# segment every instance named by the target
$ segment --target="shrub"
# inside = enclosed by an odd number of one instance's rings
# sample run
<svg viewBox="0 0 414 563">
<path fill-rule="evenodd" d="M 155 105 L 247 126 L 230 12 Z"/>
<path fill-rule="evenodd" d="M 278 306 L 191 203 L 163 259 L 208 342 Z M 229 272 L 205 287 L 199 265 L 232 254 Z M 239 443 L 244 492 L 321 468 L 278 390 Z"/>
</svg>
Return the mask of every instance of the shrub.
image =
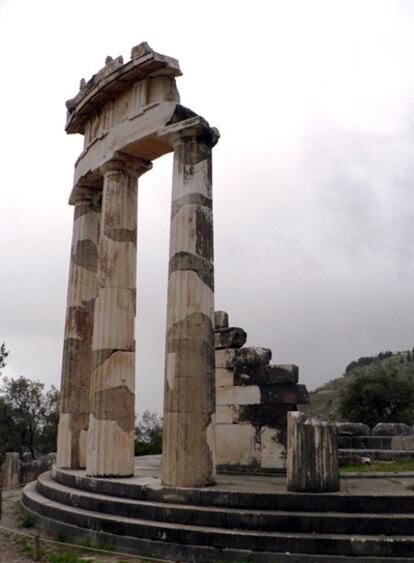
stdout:
<svg viewBox="0 0 414 563">
<path fill-rule="evenodd" d="M 374 426 L 379 422 L 399 422 L 409 424 L 414 423 L 414 380 L 393 374 L 378 373 L 370 374 L 365 373 L 353 377 L 345 386 L 340 395 L 340 410 L 343 417 L 352 422 L 361 422 L 370 426 Z"/>
</svg>

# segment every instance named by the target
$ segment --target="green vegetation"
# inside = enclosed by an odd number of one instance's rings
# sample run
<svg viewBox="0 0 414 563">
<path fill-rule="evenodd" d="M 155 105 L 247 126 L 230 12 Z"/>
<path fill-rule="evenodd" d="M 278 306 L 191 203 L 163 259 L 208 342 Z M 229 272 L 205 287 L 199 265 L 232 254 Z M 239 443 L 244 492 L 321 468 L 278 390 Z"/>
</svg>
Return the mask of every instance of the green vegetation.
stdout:
<svg viewBox="0 0 414 563">
<path fill-rule="evenodd" d="M 55 451 L 57 430 L 59 393 L 53 386 L 49 391 L 45 392 L 43 383 L 20 376 L 18 379 L 3 379 L 3 384 L 0 390 L 0 459 L 6 451 L 17 451 L 21 454 L 25 451 L 29 451 L 34 459 L 39 455 Z"/>
<path fill-rule="evenodd" d="M 34 381 L 28 378 L 21 376 L 16 379 L 3 377 L 0 387 L 0 465 L 6 452 L 17 452 L 21 455 L 25 452 L 30 452 L 33 458 L 55 451 L 56 447 L 57 430 L 59 415 L 59 392 L 54 386 L 45 391 L 45 385 L 39 381 Z M 156 412 L 145 411 L 139 420 L 135 429 L 135 449 L 136 455 L 149 455 L 160 454 L 162 449 L 162 419 Z M 6 360 L 9 354 L 4 343 L 0 347 L 0 370 L 6 366 Z"/>
<path fill-rule="evenodd" d="M 19 523 L 19 527 L 24 528 L 30 528 L 34 526 L 34 520 L 32 516 L 28 514 L 22 514 L 21 519 Z"/>
<path fill-rule="evenodd" d="M 347 386 L 352 384 L 352 382 L 361 376 L 370 375 L 384 375 L 390 378 L 391 382 L 390 385 L 398 386 L 398 381 L 414 381 L 414 363 L 413 359 L 414 355 L 411 351 L 406 351 L 402 352 L 396 352 L 389 356 L 389 352 L 383 352 L 374 357 L 369 363 L 359 362 L 359 360 L 350 363 L 357 363 L 358 365 L 347 372 L 346 377 L 339 377 L 329 382 L 310 393 L 311 404 L 301 407 L 303 411 L 326 420 L 337 421 L 349 419 L 341 411 L 341 399 Z M 385 409 L 391 412 L 394 405 L 385 405 Z M 391 421 L 388 417 L 384 421 Z M 392 420 L 392 422 L 399 422 L 399 420 Z M 364 420 L 356 420 L 360 423 Z M 395 412 L 391 413 L 394 417 Z M 380 393 L 384 396 L 384 392 Z"/>
<path fill-rule="evenodd" d="M 361 367 L 369 365 L 377 360 L 381 360 L 392 356 L 393 354 L 390 350 L 385 352 L 380 352 L 377 356 L 373 356 L 361 357 L 357 360 L 352 361 L 345 369 L 344 375 L 346 375 L 357 367 Z M 406 353 L 410 355 L 410 352 Z"/>
<path fill-rule="evenodd" d="M 77 555 L 75 553 L 69 552 L 63 552 L 61 553 L 55 553 L 51 555 L 50 559 L 50 563 L 80 563 L 81 559 L 79 559 Z"/>
<path fill-rule="evenodd" d="M 146 410 L 138 421 L 135 431 L 135 455 L 151 455 L 160 454 L 162 450 L 162 428 L 163 422 L 161 417 L 159 417 L 157 413 L 151 413 L 150 411 Z"/>
<path fill-rule="evenodd" d="M 361 422 L 371 427 L 375 426 L 379 422 L 401 422 L 411 425 L 414 421 L 414 380 L 395 374 L 387 374 L 383 372 L 377 373 L 364 373 L 353 379 L 340 391 L 340 412 L 342 417 L 352 422 Z"/>
<path fill-rule="evenodd" d="M 351 473 L 360 473 L 383 472 L 414 472 L 414 459 L 400 459 L 402 460 L 384 461 L 374 461 L 370 464 L 355 464 L 342 466 L 340 469 L 340 472 Z"/>
</svg>

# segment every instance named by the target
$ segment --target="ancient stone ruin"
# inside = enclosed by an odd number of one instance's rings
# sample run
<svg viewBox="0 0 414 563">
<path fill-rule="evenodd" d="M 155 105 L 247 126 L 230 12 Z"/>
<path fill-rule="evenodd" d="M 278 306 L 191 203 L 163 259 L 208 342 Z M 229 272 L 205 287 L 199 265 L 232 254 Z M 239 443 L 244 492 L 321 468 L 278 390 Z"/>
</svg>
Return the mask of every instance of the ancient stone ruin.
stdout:
<svg viewBox="0 0 414 563">
<path fill-rule="evenodd" d="M 287 465 L 287 487 L 289 491 L 304 492 L 333 492 L 338 491 L 340 486 L 336 432 L 334 425 L 301 412 L 289 412 L 288 417 L 288 442 Z"/>
<path fill-rule="evenodd" d="M 175 79 L 181 74 L 177 60 L 155 53 L 145 42 L 132 49 L 130 61 L 107 58 L 104 68 L 82 85 L 76 97 L 68 102 L 67 132 L 84 135 L 84 149 L 77 160 L 70 203 L 75 206 L 64 347 L 57 464 L 25 487 L 21 498 L 24 510 L 37 526 L 75 542 L 158 560 L 198 562 L 217 561 L 286 562 L 297 561 L 411 561 L 414 550 L 414 491 L 390 479 L 362 493 L 356 484 L 336 493 L 339 484 L 335 429 L 296 411 L 297 405 L 309 401 L 305 386 L 298 384 L 298 368 L 294 365 L 271 365 L 271 350 L 246 344 L 247 335 L 242 328 L 229 326 L 228 314 L 214 310 L 214 293 L 211 153 L 219 134 L 201 117 L 180 104 Z M 135 346 L 134 339 L 136 244 L 138 178 L 150 169 L 153 161 L 170 151 L 174 153 L 165 370 L 163 455 L 134 458 Z M 345 426 L 339 431 L 362 447 L 385 440 L 384 436 L 365 436 L 366 428 Z M 234 475 L 238 472 L 277 473 L 285 466 L 287 454 L 288 488 L 285 475 Z M 381 434 L 397 429 L 379 428 Z M 388 443 L 399 436 L 388 436 Z"/>
<path fill-rule="evenodd" d="M 134 474 L 134 434 L 136 253 L 138 178 L 152 168 L 152 161 L 169 152 L 174 152 L 165 372 L 162 483 L 176 486 L 201 486 L 215 482 L 215 436 L 217 431 L 219 464 L 278 468 L 284 465 L 286 438 L 286 413 L 308 399 L 306 389 L 297 385 L 297 368 L 293 366 L 269 366 L 270 350 L 242 348 L 246 333 L 241 329 L 229 329 L 223 317 L 213 333 L 214 293 L 212 198 L 212 149 L 219 137 L 218 131 L 208 125 L 207 121 L 180 104 L 175 78 L 181 74 L 177 61 L 154 52 L 145 42 L 132 49 L 130 61 L 124 64 L 122 58 L 107 58 L 105 66 L 87 82 L 82 79 L 79 93 L 67 103 L 66 133 L 84 135 L 84 149 L 76 163 L 70 202 L 74 207 L 74 218 L 63 359 L 61 408 L 58 437 L 57 467 L 70 469 L 85 468 L 90 476 L 128 476 Z M 217 429 L 214 420 L 216 397 L 218 414 Z"/>
<path fill-rule="evenodd" d="M 247 333 L 240 327 L 229 327 L 229 319 L 227 313 L 218 310 L 215 314 L 216 410 L 216 444 L 218 469 L 232 472 L 239 471 L 255 472 L 281 470 L 286 467 L 287 413 L 297 410 L 297 404 L 305 404 L 309 402 L 309 397 L 306 387 L 298 384 L 299 368 L 295 365 L 270 365 L 272 354 L 271 349 L 256 347 L 243 347 L 247 339 Z"/>
<path fill-rule="evenodd" d="M 86 468 L 87 474 L 95 476 L 126 476 L 134 474 L 134 425 L 135 353 L 134 324 L 136 305 L 136 251 L 138 178 L 152 168 L 152 161 L 169 152 L 174 152 L 173 185 L 171 219 L 165 376 L 163 462 L 162 483 L 179 486 L 200 486 L 213 482 L 215 474 L 214 447 L 214 294 L 211 151 L 219 137 L 218 131 L 210 127 L 206 120 L 180 104 L 175 78 L 181 74 L 177 60 L 155 53 L 145 42 L 131 50 L 131 60 L 124 64 L 122 57 L 106 59 L 106 65 L 87 82 L 81 81 L 79 93 L 67 103 L 66 133 L 84 135 L 84 149 L 76 162 L 70 202 L 74 207 L 74 218 L 63 361 L 61 410 L 58 437 L 57 466 L 63 468 Z"/>
</svg>

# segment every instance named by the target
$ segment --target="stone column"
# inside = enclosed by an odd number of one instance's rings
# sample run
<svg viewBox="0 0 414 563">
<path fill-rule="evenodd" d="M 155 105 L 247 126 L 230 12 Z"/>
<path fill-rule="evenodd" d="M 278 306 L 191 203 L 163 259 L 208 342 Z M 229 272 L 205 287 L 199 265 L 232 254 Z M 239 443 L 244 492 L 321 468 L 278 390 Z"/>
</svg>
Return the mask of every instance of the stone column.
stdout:
<svg viewBox="0 0 414 563">
<path fill-rule="evenodd" d="M 128 476 L 134 474 L 134 431 L 135 347 L 134 332 L 136 288 L 137 187 L 137 177 L 152 167 L 150 163 L 120 154 L 100 168 L 104 176 L 102 212 L 98 253 L 97 275 L 99 288 L 95 306 L 95 315 L 92 348 L 91 404 L 87 449 L 87 474 L 94 476 Z"/>
<path fill-rule="evenodd" d="M 75 205 L 68 288 L 61 386 L 60 415 L 58 430 L 57 459 L 57 467 L 73 469 L 84 468 L 86 463 L 86 439 L 88 427 L 91 360 L 91 348 L 93 324 L 94 304 L 97 292 L 96 268 L 97 264 L 97 246 L 100 217 L 100 191 L 87 189 L 83 191 L 84 198 Z"/>
<path fill-rule="evenodd" d="M 301 412 L 288 412 L 287 449 L 287 487 L 289 491 L 302 492 L 331 492 L 338 491 L 340 487 L 336 431 L 333 425 Z"/>
<path fill-rule="evenodd" d="M 162 481 L 164 485 L 185 487 L 202 486 L 213 483 L 215 478 L 214 414 L 215 410 L 214 361 L 214 295 L 211 149 L 219 137 L 215 130 L 208 128 L 202 136 L 185 136 L 175 141 L 170 243 L 167 322 L 162 471 Z"/>
</svg>

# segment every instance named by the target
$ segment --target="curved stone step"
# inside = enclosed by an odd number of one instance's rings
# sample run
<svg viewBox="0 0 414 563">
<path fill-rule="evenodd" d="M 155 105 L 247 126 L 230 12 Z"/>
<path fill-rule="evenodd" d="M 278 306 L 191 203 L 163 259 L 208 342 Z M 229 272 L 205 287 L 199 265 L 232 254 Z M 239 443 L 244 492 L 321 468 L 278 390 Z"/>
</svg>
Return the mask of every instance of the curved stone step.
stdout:
<svg viewBox="0 0 414 563">
<path fill-rule="evenodd" d="M 358 514 L 334 512 L 324 513 L 259 510 L 243 510 L 232 508 L 210 507 L 128 499 L 120 497 L 110 497 L 96 493 L 77 490 L 54 481 L 50 473 L 46 473 L 38 478 L 37 489 L 44 497 L 65 505 L 117 516 L 180 524 L 191 524 L 204 527 L 235 528 L 244 530 L 334 534 L 387 535 L 414 535 L 414 514 L 398 515 Z"/>
<path fill-rule="evenodd" d="M 45 517 L 65 526 L 69 524 L 84 529 L 84 535 L 101 533 L 121 536 L 123 541 L 128 537 L 189 546 L 210 546 L 219 551 L 225 549 L 250 550 L 259 552 L 316 554 L 333 555 L 343 555 L 351 557 L 366 557 L 373 556 L 386 558 L 387 563 L 394 557 L 410 557 L 414 552 L 414 537 L 399 536 L 395 537 L 353 535 L 309 534 L 237 530 L 160 522 L 116 516 L 112 516 L 65 505 L 46 498 L 37 491 L 35 483 L 31 483 L 25 487 L 22 498 L 23 506 L 33 513 L 39 515 L 41 520 Z"/>
<path fill-rule="evenodd" d="M 54 479 L 61 484 L 81 490 L 130 499 L 202 506 L 211 506 L 228 508 L 317 512 L 375 513 L 414 514 L 414 493 L 408 490 L 399 495 L 391 494 L 372 494 L 350 495 L 346 492 L 332 493 L 303 493 L 283 492 L 279 493 L 259 492 L 249 492 L 208 487 L 195 489 L 163 487 L 160 483 L 159 479 L 150 477 L 142 478 L 111 479 L 87 477 L 84 471 L 54 469 L 52 472 Z"/>
<path fill-rule="evenodd" d="M 74 525 L 54 520 L 41 515 L 25 506 L 24 511 L 33 517 L 41 528 L 53 533 L 64 535 L 66 539 L 74 542 L 81 543 L 87 540 L 90 545 L 96 547 L 104 547 L 118 552 L 136 555 L 161 558 L 165 561 L 184 561 L 190 563 L 201 563 L 247 561 L 251 563 L 298 563 L 349 563 L 353 560 L 359 563 L 412 563 L 413 558 L 397 557 L 360 557 L 356 559 L 345 556 L 300 554 L 296 553 L 253 552 L 249 550 L 226 549 L 218 550 L 209 546 L 186 545 L 174 544 L 124 536 L 117 536 L 113 534 L 84 529 Z"/>
</svg>

